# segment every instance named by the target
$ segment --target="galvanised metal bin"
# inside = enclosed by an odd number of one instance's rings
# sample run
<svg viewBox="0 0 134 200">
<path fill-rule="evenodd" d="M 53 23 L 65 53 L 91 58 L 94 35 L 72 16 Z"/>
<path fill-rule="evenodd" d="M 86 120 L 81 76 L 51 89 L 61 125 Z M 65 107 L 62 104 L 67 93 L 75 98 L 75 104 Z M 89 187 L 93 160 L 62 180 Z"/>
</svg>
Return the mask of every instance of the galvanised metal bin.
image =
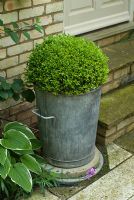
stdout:
<svg viewBox="0 0 134 200">
<path fill-rule="evenodd" d="M 50 93 L 42 91 L 36 91 L 36 98 L 38 113 L 36 113 L 39 117 L 38 116 L 39 124 L 39 128 L 42 138 L 44 146 L 43 147 L 43 153 L 49 164 L 59 167 L 64 168 L 72 168 L 79 167 L 85 165 L 90 162 L 94 158 L 95 150 L 95 144 L 99 111 L 100 98 L 101 94 L 101 89 L 99 88 L 86 94 L 78 95 L 54 95 Z"/>
</svg>

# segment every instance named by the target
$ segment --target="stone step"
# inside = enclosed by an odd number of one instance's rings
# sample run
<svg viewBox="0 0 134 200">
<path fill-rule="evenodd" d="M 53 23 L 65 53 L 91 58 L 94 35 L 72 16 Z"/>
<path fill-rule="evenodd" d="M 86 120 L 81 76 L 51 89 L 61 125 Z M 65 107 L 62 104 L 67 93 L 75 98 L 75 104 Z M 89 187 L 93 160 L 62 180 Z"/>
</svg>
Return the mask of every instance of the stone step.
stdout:
<svg viewBox="0 0 134 200">
<path fill-rule="evenodd" d="M 98 143 L 105 144 L 111 143 L 113 141 L 117 138 L 124 134 L 131 132 L 134 128 L 134 83 L 132 83 L 132 84 L 116 90 L 103 96 L 101 100 L 100 111 L 99 121 L 98 125 L 97 138 Z"/>
<path fill-rule="evenodd" d="M 102 93 L 104 94 L 117 88 L 121 86 L 125 85 L 134 80 L 134 40 L 129 40 L 127 41 L 126 41 L 114 44 L 103 48 L 103 50 L 109 58 L 109 67 L 110 71 L 109 73 L 109 77 L 107 81 L 102 87 Z"/>
<path fill-rule="evenodd" d="M 126 40 L 124 39 L 132 38 L 134 33 L 133 28 L 134 30 L 134 22 L 127 22 L 119 24 L 118 24 L 97 30 L 87 33 L 81 34 L 80 36 L 93 41 L 97 44 L 102 47 L 105 46 L 121 41 Z"/>
</svg>

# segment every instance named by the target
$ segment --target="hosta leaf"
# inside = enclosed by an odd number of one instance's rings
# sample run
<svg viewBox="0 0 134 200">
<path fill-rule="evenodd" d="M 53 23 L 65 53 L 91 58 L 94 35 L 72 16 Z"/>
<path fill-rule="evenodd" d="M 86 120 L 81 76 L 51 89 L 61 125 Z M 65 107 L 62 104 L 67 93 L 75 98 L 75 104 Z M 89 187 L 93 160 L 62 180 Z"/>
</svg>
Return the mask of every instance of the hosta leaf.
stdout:
<svg viewBox="0 0 134 200">
<path fill-rule="evenodd" d="M 4 165 L 5 162 L 7 158 L 7 149 L 3 148 L 0 144 L 0 164 Z"/>
<path fill-rule="evenodd" d="M 9 158 L 7 157 L 5 162 L 4 165 L 1 165 L 0 163 L 0 174 L 3 179 L 5 179 L 7 176 L 10 170 L 11 164 Z"/>
<path fill-rule="evenodd" d="M 29 154 L 34 154 L 33 150 L 13 150 L 16 154 L 20 155 Z"/>
<path fill-rule="evenodd" d="M 32 146 L 30 141 L 26 135 L 19 131 L 17 131 L 13 129 L 11 129 L 4 133 L 4 137 L 5 138 L 1 139 L 1 142 L 2 146 L 8 149 L 15 150 L 32 150 Z"/>
<path fill-rule="evenodd" d="M 16 162 L 15 156 L 14 158 L 12 155 L 11 160 L 11 164 L 15 164 Z"/>
<path fill-rule="evenodd" d="M 39 163 L 42 165 L 46 164 L 47 163 L 45 159 L 42 157 L 36 154 L 33 155 L 33 156 L 37 161 Z"/>
<path fill-rule="evenodd" d="M 36 138 L 32 131 L 25 125 L 16 121 L 12 122 L 11 122 L 5 125 L 4 129 L 4 133 L 5 132 L 11 129 L 14 129 L 23 133 L 30 139 L 36 139 Z"/>
<path fill-rule="evenodd" d="M 5 125 L 4 128 L 4 132 L 5 132 L 11 129 L 14 129 L 14 126 L 23 126 L 23 124 L 19 122 L 15 121 L 14 122 L 10 122 Z"/>
<path fill-rule="evenodd" d="M 37 174 L 40 174 L 42 172 L 40 164 L 37 162 L 35 158 L 34 158 L 30 155 L 24 155 L 20 158 L 22 163 L 31 171 Z"/>
<path fill-rule="evenodd" d="M 31 175 L 29 171 L 24 164 L 20 163 L 17 163 L 13 165 L 13 167 L 12 165 L 10 169 L 9 176 L 13 182 L 14 182 L 24 189 L 27 192 L 31 192 L 32 188 L 32 179 Z"/>
<path fill-rule="evenodd" d="M 32 149 L 35 150 L 40 149 L 42 146 L 42 142 L 40 140 L 36 139 L 30 139 L 30 141 L 32 145 Z"/>
</svg>

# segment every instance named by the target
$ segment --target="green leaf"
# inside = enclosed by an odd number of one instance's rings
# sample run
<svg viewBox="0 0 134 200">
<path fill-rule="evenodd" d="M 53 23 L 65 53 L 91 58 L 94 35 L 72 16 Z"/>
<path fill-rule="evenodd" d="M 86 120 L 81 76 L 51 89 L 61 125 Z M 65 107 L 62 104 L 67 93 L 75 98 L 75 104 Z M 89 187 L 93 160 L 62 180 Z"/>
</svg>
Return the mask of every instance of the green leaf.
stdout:
<svg viewBox="0 0 134 200">
<path fill-rule="evenodd" d="M 0 98 L 0 102 L 4 102 L 5 100 L 5 98 L 4 100 L 1 96 Z"/>
<path fill-rule="evenodd" d="M 34 24 L 34 26 L 35 30 L 36 30 L 41 33 L 43 33 L 43 27 L 37 24 Z"/>
<path fill-rule="evenodd" d="M 6 100 L 7 98 L 8 100 L 8 92 L 6 91 L 0 90 L 0 97 L 1 97 Z"/>
<path fill-rule="evenodd" d="M 0 82 L 5 81 L 5 78 L 1 76 L 0 77 Z"/>
<path fill-rule="evenodd" d="M 42 142 L 40 140 L 36 139 L 30 139 L 30 141 L 32 145 L 32 149 L 35 150 L 40 149 L 42 146 Z"/>
<path fill-rule="evenodd" d="M 5 80 L 1 82 L 1 85 L 4 90 L 8 90 L 12 87 L 11 86 L 10 84 L 5 81 L 7 80 Z"/>
<path fill-rule="evenodd" d="M 23 31 L 23 35 L 28 39 L 30 39 L 30 35 L 27 31 Z"/>
<path fill-rule="evenodd" d="M 15 29 L 19 29 L 19 26 L 16 22 L 12 22 L 12 24 Z"/>
<path fill-rule="evenodd" d="M 17 163 L 13 165 L 10 170 L 9 175 L 9 176 L 13 182 L 14 182 L 21 187 L 27 192 L 31 192 L 32 188 L 32 179 L 31 175 L 29 171 L 24 164 L 20 163 Z"/>
<path fill-rule="evenodd" d="M 4 25 L 3 20 L 0 19 L 0 26 L 3 26 Z"/>
<path fill-rule="evenodd" d="M 0 140 L 2 141 L 1 142 L 2 146 L 8 149 L 15 150 L 32 150 L 32 146 L 30 141 L 26 135 L 19 131 L 12 129 L 8 130 L 8 131 L 4 133 L 4 138 Z"/>
<path fill-rule="evenodd" d="M 9 198 L 9 192 L 5 184 L 8 182 L 4 183 L 4 182 L 1 178 L 1 188 L 4 193 L 5 193 L 8 198 Z"/>
<path fill-rule="evenodd" d="M 13 98 L 16 102 L 17 101 L 20 99 L 20 95 L 16 93 L 13 94 Z"/>
<path fill-rule="evenodd" d="M 20 159 L 23 164 L 31 171 L 37 174 L 40 174 L 42 172 L 40 164 L 37 162 L 35 158 L 30 155 L 23 155 Z"/>
<path fill-rule="evenodd" d="M 35 18 L 36 22 L 36 23 L 40 23 L 40 18 L 38 17 Z"/>
<path fill-rule="evenodd" d="M 13 97 L 14 93 L 13 93 L 12 89 L 8 90 L 7 89 L 8 96 L 9 98 Z"/>
<path fill-rule="evenodd" d="M 26 99 L 26 101 L 31 102 L 33 102 L 35 98 L 35 94 L 34 93 L 31 89 L 26 89 L 28 90 L 24 90 L 22 93 L 22 97 Z"/>
<path fill-rule="evenodd" d="M 23 88 L 24 88 L 24 85 L 22 80 L 20 79 L 14 79 L 14 80 L 11 86 L 14 92 L 19 93 L 21 93 Z"/>
<path fill-rule="evenodd" d="M 33 155 L 34 157 L 37 161 L 39 163 L 42 165 L 46 164 L 47 163 L 45 159 L 42 157 L 36 154 Z"/>
<path fill-rule="evenodd" d="M 9 123 L 5 125 L 4 129 L 4 133 L 5 132 L 11 129 L 14 129 L 21 132 L 26 135 L 29 139 L 36 139 L 36 138 L 32 131 L 25 125 L 16 121 L 12 122 L 9 122 Z"/>
<path fill-rule="evenodd" d="M 7 149 L 3 148 L 0 144 L 0 164 L 3 165 L 4 165 L 5 162 L 7 158 Z"/>
<path fill-rule="evenodd" d="M 14 158 L 12 155 L 11 160 L 11 164 L 15 164 L 16 162 L 15 156 Z"/>
<path fill-rule="evenodd" d="M 29 26 L 29 23 L 25 22 L 23 22 L 24 25 Z"/>
<path fill-rule="evenodd" d="M 4 27 L 4 30 L 7 35 L 11 37 L 12 40 L 16 43 L 20 42 L 19 41 L 19 35 L 15 32 L 13 31 L 9 28 Z"/>
<path fill-rule="evenodd" d="M 10 170 L 11 164 L 9 158 L 7 157 L 5 162 L 4 165 L 1 165 L 0 163 L 0 174 L 3 179 L 5 179 L 7 176 Z"/>
<path fill-rule="evenodd" d="M 20 155 L 29 154 L 34 154 L 33 150 L 13 150 L 16 154 Z"/>
</svg>

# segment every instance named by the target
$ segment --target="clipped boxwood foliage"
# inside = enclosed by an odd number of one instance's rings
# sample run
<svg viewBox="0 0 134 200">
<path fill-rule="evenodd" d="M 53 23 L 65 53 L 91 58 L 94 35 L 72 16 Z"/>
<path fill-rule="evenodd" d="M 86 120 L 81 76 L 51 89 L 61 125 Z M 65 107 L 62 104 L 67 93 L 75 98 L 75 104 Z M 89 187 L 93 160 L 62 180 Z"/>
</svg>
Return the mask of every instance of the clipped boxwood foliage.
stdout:
<svg viewBox="0 0 134 200">
<path fill-rule="evenodd" d="M 54 94 L 68 94 L 66 95 L 74 94 L 74 95 L 86 93 L 93 89 L 97 88 L 105 82 L 107 78 L 108 72 L 108 58 L 104 54 L 99 47 L 98 47 L 91 41 L 80 38 L 73 36 L 63 34 L 63 35 L 50 36 L 44 40 L 42 44 L 36 46 L 31 55 L 28 62 L 26 70 L 26 78 L 29 83 L 33 83 L 37 89 L 46 91 L 51 92 Z"/>
</svg>

